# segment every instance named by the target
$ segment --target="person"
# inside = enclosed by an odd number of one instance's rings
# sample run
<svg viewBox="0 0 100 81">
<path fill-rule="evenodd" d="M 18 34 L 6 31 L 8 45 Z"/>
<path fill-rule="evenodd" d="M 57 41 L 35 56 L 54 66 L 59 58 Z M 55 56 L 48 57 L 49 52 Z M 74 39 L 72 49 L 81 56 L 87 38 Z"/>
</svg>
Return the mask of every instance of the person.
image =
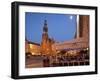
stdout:
<svg viewBox="0 0 100 81">
<path fill-rule="evenodd" d="M 50 66 L 50 62 L 49 58 L 45 56 L 45 58 L 43 60 L 43 66 L 45 67 L 49 67 Z"/>
</svg>

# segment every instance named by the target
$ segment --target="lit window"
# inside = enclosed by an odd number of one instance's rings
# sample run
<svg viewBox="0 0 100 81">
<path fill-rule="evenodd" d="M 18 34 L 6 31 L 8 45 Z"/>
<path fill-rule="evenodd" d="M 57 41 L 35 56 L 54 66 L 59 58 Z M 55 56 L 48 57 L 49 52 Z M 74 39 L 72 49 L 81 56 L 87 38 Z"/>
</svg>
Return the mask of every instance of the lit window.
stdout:
<svg viewBox="0 0 100 81">
<path fill-rule="evenodd" d="M 89 48 L 86 49 L 89 50 Z"/>
<path fill-rule="evenodd" d="M 34 45 L 30 44 L 30 48 L 33 48 L 33 46 Z"/>
<path fill-rule="evenodd" d="M 36 53 L 32 52 L 32 56 L 33 55 Z"/>
</svg>

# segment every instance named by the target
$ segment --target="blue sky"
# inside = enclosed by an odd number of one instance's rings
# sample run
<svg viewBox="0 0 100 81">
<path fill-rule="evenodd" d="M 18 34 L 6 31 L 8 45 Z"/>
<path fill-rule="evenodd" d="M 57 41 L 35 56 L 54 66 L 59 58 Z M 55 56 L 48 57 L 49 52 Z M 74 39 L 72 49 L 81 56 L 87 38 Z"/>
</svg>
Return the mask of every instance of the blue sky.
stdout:
<svg viewBox="0 0 100 81">
<path fill-rule="evenodd" d="M 55 41 L 60 42 L 66 41 L 68 40 L 72 40 L 74 37 L 76 30 L 76 15 L 68 14 L 52 14 L 44 13 L 40 13 L 26 12 L 25 15 L 25 35 L 27 39 L 27 40 L 38 43 L 41 43 L 43 28 L 44 24 L 44 20 L 47 20 L 48 26 L 48 34 L 50 38 L 54 38 Z"/>
</svg>

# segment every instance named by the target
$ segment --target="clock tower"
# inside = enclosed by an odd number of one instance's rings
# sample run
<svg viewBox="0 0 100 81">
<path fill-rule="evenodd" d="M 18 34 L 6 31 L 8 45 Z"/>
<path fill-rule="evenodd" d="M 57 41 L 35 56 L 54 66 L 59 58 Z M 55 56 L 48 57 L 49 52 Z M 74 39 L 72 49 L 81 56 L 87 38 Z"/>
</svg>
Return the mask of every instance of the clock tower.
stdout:
<svg viewBox="0 0 100 81">
<path fill-rule="evenodd" d="M 41 47 L 41 54 L 44 55 L 50 55 L 52 52 L 52 40 L 49 38 L 48 33 L 48 29 L 47 20 L 45 20 L 44 23 L 42 36 Z"/>
</svg>

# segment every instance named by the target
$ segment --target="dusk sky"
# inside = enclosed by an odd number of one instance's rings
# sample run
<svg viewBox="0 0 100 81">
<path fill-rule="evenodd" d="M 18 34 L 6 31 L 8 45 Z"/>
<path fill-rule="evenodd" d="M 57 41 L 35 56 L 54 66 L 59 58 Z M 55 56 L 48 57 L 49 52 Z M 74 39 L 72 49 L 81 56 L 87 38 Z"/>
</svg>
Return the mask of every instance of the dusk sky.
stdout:
<svg viewBox="0 0 100 81">
<path fill-rule="evenodd" d="M 52 14 L 44 13 L 40 13 L 26 12 L 25 15 L 25 35 L 27 39 L 28 40 L 32 42 L 39 43 L 41 43 L 43 28 L 44 24 L 44 20 L 47 20 L 48 28 L 48 33 L 49 37 L 54 39 L 55 41 L 60 42 L 66 41 L 68 40 L 72 40 L 74 38 L 76 29 L 76 17 L 75 15 L 71 15 L 70 13 L 70 15 L 66 14 Z"/>
</svg>

